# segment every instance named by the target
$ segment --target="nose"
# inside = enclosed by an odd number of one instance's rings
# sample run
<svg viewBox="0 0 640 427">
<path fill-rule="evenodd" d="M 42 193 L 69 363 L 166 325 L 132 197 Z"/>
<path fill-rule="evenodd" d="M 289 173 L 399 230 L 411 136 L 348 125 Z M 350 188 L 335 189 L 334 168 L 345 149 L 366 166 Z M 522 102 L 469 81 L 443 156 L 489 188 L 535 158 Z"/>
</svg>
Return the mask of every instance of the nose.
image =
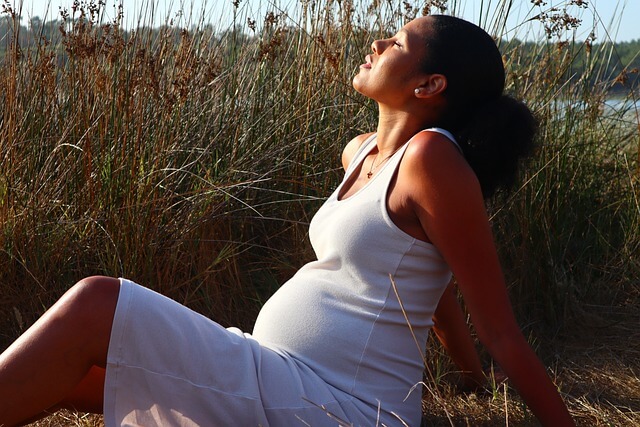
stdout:
<svg viewBox="0 0 640 427">
<path fill-rule="evenodd" d="M 371 44 L 371 48 L 374 53 L 379 55 L 380 54 L 385 50 L 385 45 L 384 40 L 376 40 Z"/>
</svg>

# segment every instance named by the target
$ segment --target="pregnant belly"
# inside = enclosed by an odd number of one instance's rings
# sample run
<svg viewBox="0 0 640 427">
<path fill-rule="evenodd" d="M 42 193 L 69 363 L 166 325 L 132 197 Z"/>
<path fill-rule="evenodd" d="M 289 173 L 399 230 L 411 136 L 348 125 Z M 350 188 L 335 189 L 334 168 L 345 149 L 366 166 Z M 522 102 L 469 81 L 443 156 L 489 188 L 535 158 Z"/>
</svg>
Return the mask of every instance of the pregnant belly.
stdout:
<svg viewBox="0 0 640 427">
<path fill-rule="evenodd" d="M 353 296 L 349 297 L 340 291 L 340 286 L 316 275 L 307 278 L 305 274 L 299 274 L 283 285 L 265 304 L 259 315 L 252 336 L 265 346 L 284 352 L 310 367 L 327 382 L 344 390 L 352 383 L 375 320 L 375 315 L 366 311 L 362 306 L 350 304 Z"/>
</svg>

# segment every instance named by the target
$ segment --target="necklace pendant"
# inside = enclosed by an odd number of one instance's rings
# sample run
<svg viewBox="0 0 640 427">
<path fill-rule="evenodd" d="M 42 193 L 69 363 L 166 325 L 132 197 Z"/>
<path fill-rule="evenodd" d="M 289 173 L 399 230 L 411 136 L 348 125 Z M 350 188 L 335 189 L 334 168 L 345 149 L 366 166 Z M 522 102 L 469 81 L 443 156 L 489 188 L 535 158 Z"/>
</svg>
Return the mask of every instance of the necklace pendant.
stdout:
<svg viewBox="0 0 640 427">
<path fill-rule="evenodd" d="M 371 178 L 373 174 L 371 171 L 367 173 L 367 178 L 370 179 L 371 179 Z"/>
</svg>

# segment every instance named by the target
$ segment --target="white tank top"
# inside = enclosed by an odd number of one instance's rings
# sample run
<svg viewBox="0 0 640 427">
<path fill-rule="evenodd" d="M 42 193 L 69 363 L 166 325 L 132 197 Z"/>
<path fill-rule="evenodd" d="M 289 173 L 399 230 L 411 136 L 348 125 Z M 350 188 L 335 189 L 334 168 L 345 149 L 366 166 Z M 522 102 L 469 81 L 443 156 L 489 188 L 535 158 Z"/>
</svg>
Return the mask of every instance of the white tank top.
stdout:
<svg viewBox="0 0 640 427">
<path fill-rule="evenodd" d="M 361 146 L 348 167 L 343 181 L 314 216 L 310 226 L 310 239 L 318 259 L 304 266 L 269 299 L 258 316 L 253 335 L 262 344 L 281 352 L 308 366 L 331 386 L 368 404 L 388 413 L 394 412 L 410 425 L 419 425 L 421 413 L 421 386 L 425 345 L 435 308 L 451 276 L 450 270 L 435 246 L 410 236 L 396 226 L 388 214 L 386 198 L 390 183 L 407 147 L 409 141 L 385 163 L 364 187 L 344 200 L 337 200 L 341 188 L 375 145 L 375 134 Z M 408 326 L 390 280 L 392 276 L 414 335 Z M 448 132 L 437 129 L 428 129 L 443 134 L 456 143 Z"/>
</svg>

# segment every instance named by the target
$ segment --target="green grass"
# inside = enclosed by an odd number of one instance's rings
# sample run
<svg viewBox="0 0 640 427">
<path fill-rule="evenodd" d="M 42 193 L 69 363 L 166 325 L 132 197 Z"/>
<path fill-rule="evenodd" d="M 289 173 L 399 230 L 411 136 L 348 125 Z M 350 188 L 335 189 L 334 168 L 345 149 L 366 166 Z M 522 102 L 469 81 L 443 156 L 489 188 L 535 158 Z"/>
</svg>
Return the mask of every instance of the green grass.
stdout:
<svg viewBox="0 0 640 427">
<path fill-rule="evenodd" d="M 125 275 L 224 323 L 250 329 L 261 303 L 311 255 L 305 231 L 311 216 L 340 179 L 340 150 L 351 137 L 375 127 L 374 105 L 353 92 L 350 82 L 373 38 L 394 31 L 407 19 L 422 13 L 422 6 L 408 9 L 399 1 L 368 8 L 348 8 L 349 2 L 317 1 L 299 19 L 274 9 L 262 18 L 237 9 L 237 26 L 220 32 L 196 22 L 176 21 L 172 26 L 123 32 L 119 17 L 109 23 L 92 13 L 93 1 L 80 3 L 85 20 L 66 21 L 63 32 L 54 27 L 30 33 L 16 19 L 18 11 L 6 9 L 1 18 L 10 30 L 0 42 L 4 49 L 0 69 L 0 344 L 8 344 L 78 279 L 91 274 Z M 639 112 L 634 107 L 603 108 L 610 90 L 621 79 L 603 70 L 617 60 L 614 44 L 606 40 L 592 50 L 592 40 L 572 43 L 571 21 L 552 13 L 539 17 L 547 24 L 549 38 L 525 49 L 511 38 L 500 43 L 508 70 L 508 91 L 525 99 L 541 120 L 539 151 L 523 173 L 517 190 L 490 202 L 493 225 L 515 307 L 526 332 L 535 340 L 542 335 L 540 352 L 549 361 L 563 345 L 558 336 L 571 336 L 588 320 L 600 324 L 600 319 L 619 315 L 624 326 L 633 318 L 626 309 L 637 303 L 640 277 Z M 447 390 L 447 363 L 435 344 L 429 344 L 446 403 L 431 404 L 426 399 L 436 425 L 438 413 L 449 404 L 461 423 L 472 403 Z M 483 25 L 503 37 L 509 2 L 499 2 L 498 12 L 483 17 Z M 572 390 L 580 382 L 566 361 L 556 369 Z M 493 390 L 491 398 L 478 397 L 480 408 L 492 407 L 502 390 Z M 527 416 L 512 395 L 510 402 L 516 402 L 511 419 L 525 422 Z M 594 409 L 586 419 L 605 426 L 605 416 L 588 418 L 601 410 L 612 415 L 589 400 Z M 572 76 L 572 64 L 586 61 L 589 65 L 581 76 Z M 505 421 L 501 403 L 490 411 L 492 419 Z M 447 3 L 450 11 L 463 2 L 428 2 L 436 12 L 438 4 Z M 617 367 L 629 360 L 619 355 L 609 360 Z M 637 88 L 629 88 L 627 100 L 637 101 Z M 566 12 L 574 13 L 578 6 L 565 2 Z M 579 395 L 571 409 L 580 414 Z M 630 375 L 626 384 L 633 384 L 637 376 Z M 259 24 L 253 31 L 248 18 Z"/>
</svg>

